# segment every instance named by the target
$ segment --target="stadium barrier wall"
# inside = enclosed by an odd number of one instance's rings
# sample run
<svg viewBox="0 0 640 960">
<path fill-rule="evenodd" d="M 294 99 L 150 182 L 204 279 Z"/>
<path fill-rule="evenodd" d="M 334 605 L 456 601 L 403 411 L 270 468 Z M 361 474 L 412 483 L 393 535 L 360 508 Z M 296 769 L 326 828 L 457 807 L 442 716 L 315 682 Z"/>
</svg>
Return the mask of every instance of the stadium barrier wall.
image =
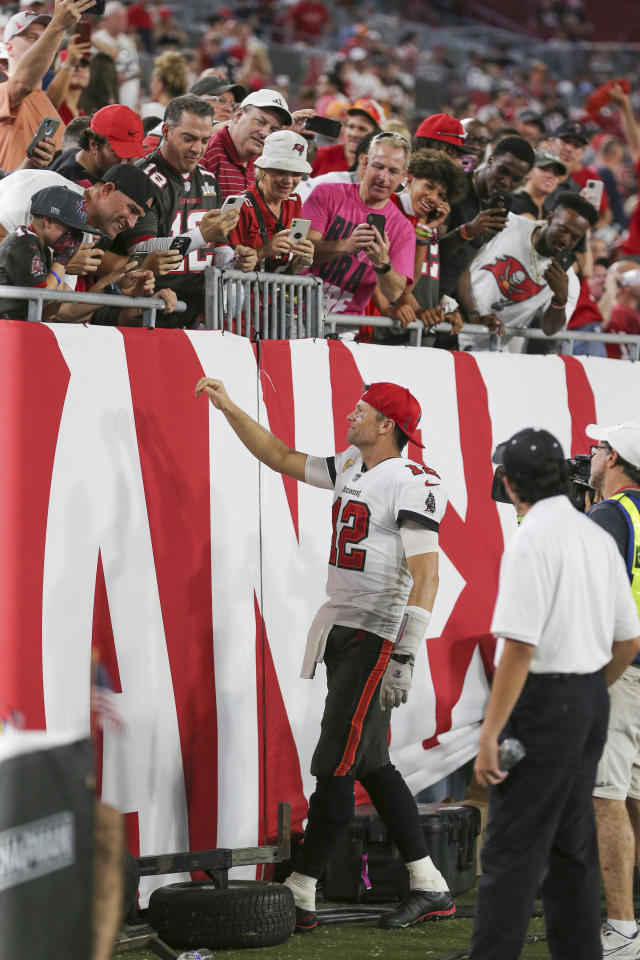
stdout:
<svg viewBox="0 0 640 960">
<path fill-rule="evenodd" d="M 472 759 L 488 690 L 494 644 L 488 633 L 504 541 L 516 530 L 514 511 L 491 500 L 491 449 L 515 430 L 532 423 L 554 430 L 569 455 L 587 452 L 586 424 L 627 419 L 640 405 L 640 367 L 607 360 L 391 348 L 329 340 L 266 341 L 258 345 L 225 332 L 125 329 L 0 321 L 0 450 L 2 454 L 0 545 L 0 703 L 23 711 L 28 728 L 84 734 L 89 729 L 91 646 L 96 648 L 113 684 L 113 707 L 123 719 L 99 735 L 97 746 L 98 791 L 126 814 L 130 850 L 135 854 L 256 845 L 276 834 L 277 800 L 291 801 L 293 826 L 301 824 L 313 783 L 308 771 L 324 700 L 323 667 L 313 682 L 298 678 L 307 628 L 324 595 L 331 526 L 331 495 L 259 467 L 207 399 L 193 396 L 200 375 L 222 376 L 232 398 L 294 448 L 321 455 L 343 448 L 347 418 L 365 381 L 392 380 L 407 386 L 421 402 L 424 451 L 412 445 L 407 453 L 439 471 L 450 497 L 441 532 L 441 582 L 427 645 L 418 656 L 410 702 L 392 714 L 391 754 L 415 793 Z M 143 885 L 143 904 L 151 888 L 164 879 L 150 877 Z"/>
</svg>

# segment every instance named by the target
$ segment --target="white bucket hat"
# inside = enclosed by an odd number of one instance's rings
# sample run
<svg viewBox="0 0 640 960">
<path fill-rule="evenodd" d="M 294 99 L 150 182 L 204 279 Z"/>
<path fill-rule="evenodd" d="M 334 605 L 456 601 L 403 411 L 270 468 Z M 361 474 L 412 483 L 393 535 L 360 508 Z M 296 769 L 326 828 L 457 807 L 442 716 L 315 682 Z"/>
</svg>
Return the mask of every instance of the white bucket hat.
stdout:
<svg viewBox="0 0 640 960">
<path fill-rule="evenodd" d="M 311 174 L 312 168 L 306 159 L 307 153 L 307 141 L 301 136 L 290 130 L 275 132 L 267 136 L 264 142 L 263 154 L 255 161 L 255 165 L 263 169 L 274 169 L 302 174 Z"/>
</svg>

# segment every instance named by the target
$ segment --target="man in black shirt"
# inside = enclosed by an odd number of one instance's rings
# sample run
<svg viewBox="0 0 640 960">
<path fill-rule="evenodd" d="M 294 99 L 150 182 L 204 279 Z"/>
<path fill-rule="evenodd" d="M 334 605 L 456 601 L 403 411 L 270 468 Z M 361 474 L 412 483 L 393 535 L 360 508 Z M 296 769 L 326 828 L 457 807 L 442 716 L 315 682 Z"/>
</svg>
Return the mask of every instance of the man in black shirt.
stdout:
<svg viewBox="0 0 640 960">
<path fill-rule="evenodd" d="M 120 162 L 132 162 L 134 158 L 143 157 L 145 153 L 143 142 L 144 133 L 141 119 L 129 107 L 119 104 L 112 104 L 99 109 L 91 119 L 88 127 L 80 136 L 80 150 L 72 149 L 63 151 L 49 167 L 71 181 L 84 185 L 91 185 L 100 181 L 107 170 Z"/>
<path fill-rule="evenodd" d="M 158 190 L 156 199 L 147 214 L 131 229 L 124 231 L 118 238 L 113 250 L 119 254 L 165 252 L 159 257 L 155 254 L 154 272 L 169 272 L 162 283 L 187 303 L 187 311 L 168 323 L 189 327 L 195 324 L 204 308 L 204 268 L 214 262 L 219 266 L 228 267 L 233 263 L 236 269 L 247 271 L 254 269 L 257 259 L 255 250 L 241 245 L 232 250 L 225 238 L 239 220 L 237 210 L 220 213 L 221 196 L 216 177 L 199 165 L 210 138 L 213 127 L 213 112 L 210 105 L 193 94 L 172 99 L 167 106 L 162 131 L 162 146 L 137 164 Z M 190 240 L 186 255 L 170 250 L 172 240 L 180 236 Z"/>
<path fill-rule="evenodd" d="M 534 163 L 534 151 L 523 137 L 504 137 L 498 142 L 491 156 L 481 168 L 468 175 L 468 188 L 466 196 L 452 208 L 447 224 L 447 232 L 440 243 L 441 274 L 440 293 L 455 297 L 458 279 L 481 247 L 505 226 L 508 209 L 506 196 L 520 184 Z"/>
</svg>

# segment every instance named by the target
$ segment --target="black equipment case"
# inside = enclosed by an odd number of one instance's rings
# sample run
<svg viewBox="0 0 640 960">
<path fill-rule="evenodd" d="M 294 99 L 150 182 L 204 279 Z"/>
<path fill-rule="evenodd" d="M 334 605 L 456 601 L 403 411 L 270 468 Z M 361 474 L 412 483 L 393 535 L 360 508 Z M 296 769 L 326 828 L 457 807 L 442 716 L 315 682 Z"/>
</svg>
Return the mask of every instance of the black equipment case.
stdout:
<svg viewBox="0 0 640 960">
<path fill-rule="evenodd" d="M 356 815 L 328 863 L 323 878 L 323 894 L 325 900 L 371 903 L 403 898 L 408 891 L 408 873 L 398 852 L 373 806 L 368 804 L 356 806 Z M 476 882 L 476 841 L 480 831 L 480 811 L 476 806 L 451 803 L 418 804 L 421 822 L 432 860 L 447 880 L 451 893 L 455 895 L 470 889 Z"/>
</svg>

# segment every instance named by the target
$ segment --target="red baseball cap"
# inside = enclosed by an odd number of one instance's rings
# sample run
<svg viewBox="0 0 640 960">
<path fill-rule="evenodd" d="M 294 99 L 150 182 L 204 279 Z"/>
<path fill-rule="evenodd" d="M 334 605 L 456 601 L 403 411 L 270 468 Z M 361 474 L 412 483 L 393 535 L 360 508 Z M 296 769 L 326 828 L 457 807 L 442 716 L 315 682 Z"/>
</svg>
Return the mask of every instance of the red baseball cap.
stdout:
<svg viewBox="0 0 640 960">
<path fill-rule="evenodd" d="M 360 98 L 347 110 L 347 114 L 350 115 L 361 113 L 365 115 L 374 122 L 377 128 L 380 129 L 381 125 L 385 118 L 385 113 L 383 107 L 375 100 L 371 98 Z"/>
<path fill-rule="evenodd" d="M 100 135 L 106 137 L 112 149 L 120 159 L 125 159 L 144 156 L 146 152 L 143 144 L 144 132 L 142 121 L 139 116 L 128 107 L 120 104 L 111 104 L 102 108 L 95 113 L 90 122 L 90 129 Z"/>
<path fill-rule="evenodd" d="M 419 403 L 409 390 L 390 382 L 378 382 L 370 385 L 362 395 L 361 400 L 365 402 L 394 421 L 401 431 L 414 443 L 423 448 L 424 446 L 416 434 L 421 418 L 421 411 Z"/>
<path fill-rule="evenodd" d="M 441 113 L 432 115 L 423 120 L 416 131 L 415 136 L 419 138 L 427 138 L 442 141 L 454 146 L 462 152 L 466 149 L 464 145 L 466 135 L 461 122 L 450 115 Z"/>
</svg>

